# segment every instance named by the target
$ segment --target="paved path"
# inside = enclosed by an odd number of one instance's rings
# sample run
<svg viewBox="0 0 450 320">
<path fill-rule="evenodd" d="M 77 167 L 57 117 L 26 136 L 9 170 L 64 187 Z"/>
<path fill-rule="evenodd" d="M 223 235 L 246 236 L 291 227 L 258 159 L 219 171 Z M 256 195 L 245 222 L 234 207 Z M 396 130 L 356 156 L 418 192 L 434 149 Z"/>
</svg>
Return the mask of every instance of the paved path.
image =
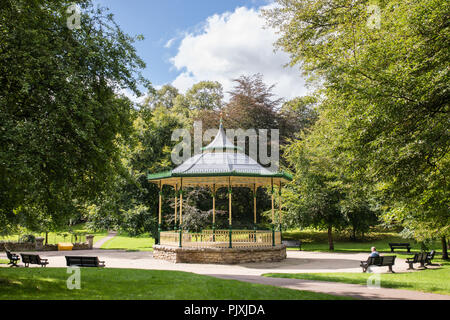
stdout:
<svg viewBox="0 0 450 320">
<path fill-rule="evenodd" d="M 105 237 L 93 244 L 93 248 L 98 249 L 106 242 L 113 238 L 117 235 L 117 232 L 115 231 L 109 231 L 107 236 Z"/>
<path fill-rule="evenodd" d="M 211 275 L 219 278 L 237 280 L 246 282 L 277 286 L 285 288 L 323 293 L 340 296 L 346 296 L 358 299 L 371 300 L 375 299 L 378 300 L 450 300 L 450 296 L 430 293 L 426 293 L 408 290 L 404 290 L 385 288 L 369 288 L 363 285 L 351 284 L 333 282 L 306 280 L 295 279 L 273 278 L 259 276 L 225 275 L 216 274 L 218 275 Z"/>
<path fill-rule="evenodd" d="M 94 248 L 93 250 L 57 251 L 37 252 L 41 257 L 49 259 L 49 267 L 66 267 L 65 255 L 81 255 L 98 256 L 100 260 L 106 261 L 106 268 L 123 268 L 183 271 L 212 276 L 221 278 L 273 285 L 287 288 L 349 296 L 361 299 L 417 299 L 450 300 L 450 295 L 443 295 L 406 290 L 381 288 L 377 289 L 368 289 L 367 286 L 341 283 L 305 280 L 261 277 L 265 273 L 301 273 L 362 272 L 358 262 L 367 259 L 367 253 L 336 253 L 293 251 L 287 251 L 287 259 L 280 262 L 270 263 L 250 263 L 235 265 L 199 264 L 172 263 L 161 260 L 153 259 L 152 252 L 127 252 L 123 250 L 107 250 Z M 408 266 L 403 259 L 397 259 L 394 268 L 395 273 L 416 272 L 422 272 L 419 270 L 406 270 Z M 0 253 L 0 258 L 6 258 L 6 253 Z M 380 270 L 387 270 L 387 266 Z"/>
</svg>

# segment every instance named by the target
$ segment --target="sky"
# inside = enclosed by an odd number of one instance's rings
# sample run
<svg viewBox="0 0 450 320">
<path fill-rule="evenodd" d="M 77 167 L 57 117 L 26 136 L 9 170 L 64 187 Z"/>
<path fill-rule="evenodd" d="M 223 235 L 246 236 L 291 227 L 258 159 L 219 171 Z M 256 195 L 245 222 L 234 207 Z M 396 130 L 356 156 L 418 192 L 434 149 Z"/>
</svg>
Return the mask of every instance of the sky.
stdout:
<svg viewBox="0 0 450 320">
<path fill-rule="evenodd" d="M 289 61 L 289 55 L 279 50 L 274 52 L 274 43 L 278 37 L 273 29 L 266 27 L 265 20 L 260 15 L 261 8 L 273 5 L 271 0 L 166 0 L 162 1 L 152 0 L 94 0 L 94 4 L 108 8 L 123 31 L 130 35 L 142 34 L 145 39 L 135 43 L 138 55 L 147 63 L 143 74 L 156 89 L 165 84 L 173 84 L 180 92 L 184 92 L 197 82 L 207 80 L 220 82 L 224 88 L 224 92 L 230 91 L 233 86 L 232 80 L 242 75 L 252 75 L 260 72 L 267 85 L 275 84 L 274 93 L 279 97 L 288 99 L 307 94 L 307 90 L 298 68 L 284 67 Z"/>
</svg>

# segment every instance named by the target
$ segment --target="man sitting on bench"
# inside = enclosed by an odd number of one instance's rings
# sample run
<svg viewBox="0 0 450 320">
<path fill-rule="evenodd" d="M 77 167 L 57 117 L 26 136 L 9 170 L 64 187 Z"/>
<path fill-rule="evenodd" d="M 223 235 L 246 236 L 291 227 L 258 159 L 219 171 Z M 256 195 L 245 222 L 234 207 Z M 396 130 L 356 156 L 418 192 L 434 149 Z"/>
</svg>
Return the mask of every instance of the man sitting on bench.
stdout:
<svg viewBox="0 0 450 320">
<path fill-rule="evenodd" d="M 375 247 L 371 247 L 371 255 L 370 253 L 369 257 L 380 257 L 379 253 L 377 252 Z"/>
</svg>

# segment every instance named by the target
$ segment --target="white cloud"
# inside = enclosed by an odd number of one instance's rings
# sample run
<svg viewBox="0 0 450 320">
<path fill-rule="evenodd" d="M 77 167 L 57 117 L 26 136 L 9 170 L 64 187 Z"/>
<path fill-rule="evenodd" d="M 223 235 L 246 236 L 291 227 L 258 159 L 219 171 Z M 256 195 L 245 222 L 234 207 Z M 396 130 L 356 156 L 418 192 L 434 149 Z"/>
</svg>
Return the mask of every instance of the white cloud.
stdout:
<svg viewBox="0 0 450 320">
<path fill-rule="evenodd" d="M 170 48 L 173 44 L 175 42 L 176 38 L 172 38 L 168 40 L 164 46 L 166 48 Z"/>
<path fill-rule="evenodd" d="M 143 95 L 139 97 L 135 95 L 133 91 L 127 88 L 123 89 L 119 89 L 117 92 L 117 94 L 126 96 L 128 98 L 135 104 L 139 104 L 143 103 L 146 97 L 146 95 Z"/>
<path fill-rule="evenodd" d="M 199 33 L 187 33 L 180 43 L 177 54 L 170 60 L 174 67 L 181 72 L 172 84 L 183 92 L 189 88 L 195 83 L 205 80 L 219 81 L 224 87 L 225 92 L 233 88 L 232 80 L 242 75 L 249 75 L 257 73 L 263 74 L 265 83 L 269 85 L 276 84 L 274 91 L 279 97 L 290 98 L 306 94 L 307 90 L 298 68 L 283 67 L 289 62 L 289 55 L 281 51 L 274 52 L 273 45 L 277 38 L 275 31 L 265 27 L 265 20 L 260 15 L 260 11 L 239 6 L 234 12 L 229 12 L 214 15 L 208 18 Z"/>
</svg>

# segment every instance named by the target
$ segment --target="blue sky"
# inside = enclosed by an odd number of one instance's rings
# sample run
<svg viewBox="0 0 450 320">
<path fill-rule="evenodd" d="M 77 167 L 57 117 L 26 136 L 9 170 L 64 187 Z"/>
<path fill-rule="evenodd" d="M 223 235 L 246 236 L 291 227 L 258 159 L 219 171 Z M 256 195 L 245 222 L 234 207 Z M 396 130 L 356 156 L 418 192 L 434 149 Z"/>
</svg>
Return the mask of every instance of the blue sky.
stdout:
<svg viewBox="0 0 450 320">
<path fill-rule="evenodd" d="M 204 80 L 212 80 L 221 82 L 226 90 L 230 89 L 232 79 L 242 74 L 252 74 L 258 72 L 268 75 L 268 81 L 272 82 L 280 78 L 273 66 L 275 64 L 282 74 L 282 86 L 299 80 L 286 78 L 287 75 L 294 76 L 292 71 L 284 73 L 282 65 L 287 62 L 287 56 L 270 56 L 273 50 L 274 34 L 263 31 L 260 25 L 263 19 L 257 16 L 261 7 L 270 4 L 271 0 L 168 0 L 164 1 L 148 0 L 94 0 L 94 4 L 108 7 L 123 31 L 131 35 L 142 34 L 146 39 L 135 44 L 139 56 L 145 61 L 147 66 L 142 74 L 157 87 L 170 82 L 183 92 L 194 83 Z M 279 95 L 297 96 L 301 94 L 289 94 L 287 89 Z M 303 86 L 296 91 L 303 91 Z M 261 55 L 261 51 L 268 52 Z"/>
</svg>

